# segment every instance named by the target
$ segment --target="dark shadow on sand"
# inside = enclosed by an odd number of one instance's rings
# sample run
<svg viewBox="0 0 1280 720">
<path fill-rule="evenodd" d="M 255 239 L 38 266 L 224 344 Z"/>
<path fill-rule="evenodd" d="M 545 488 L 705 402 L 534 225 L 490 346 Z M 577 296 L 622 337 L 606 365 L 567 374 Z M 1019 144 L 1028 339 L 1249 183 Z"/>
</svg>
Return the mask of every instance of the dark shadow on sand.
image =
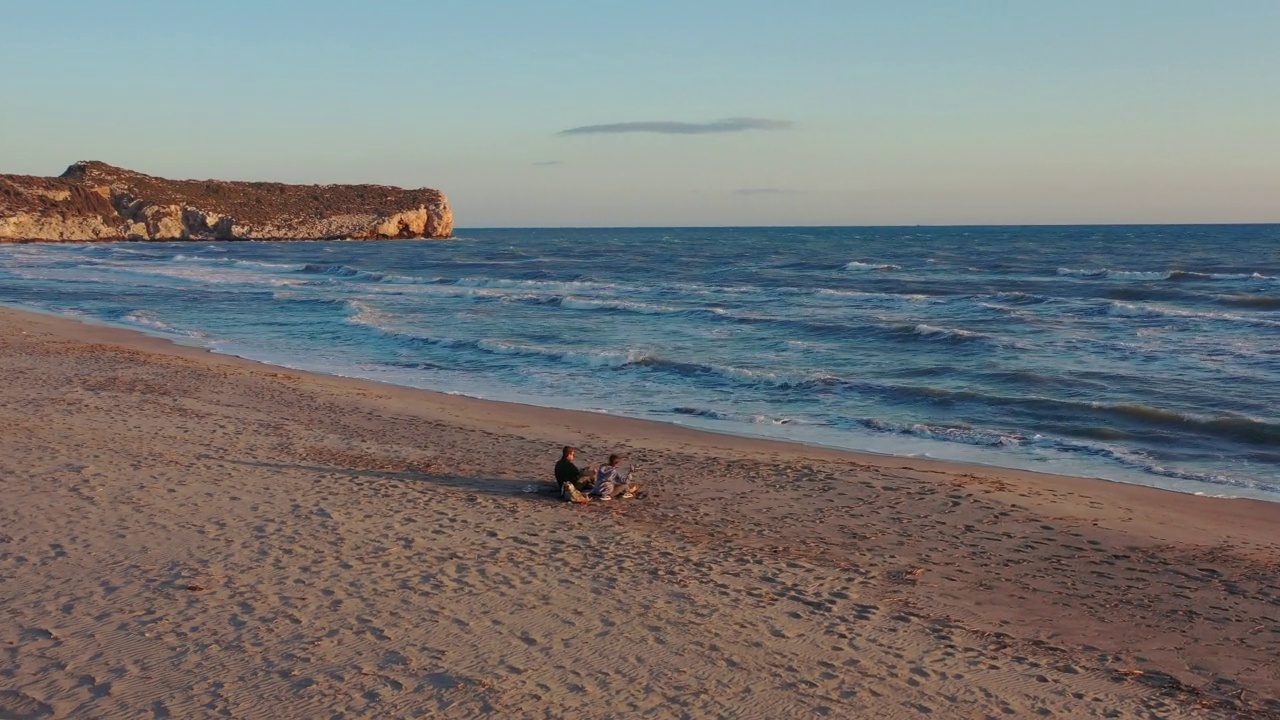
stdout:
<svg viewBox="0 0 1280 720">
<path fill-rule="evenodd" d="M 394 471 L 368 470 L 331 466 L 316 466 L 293 463 L 282 463 L 240 460 L 203 455 L 202 459 L 212 460 L 249 467 L 320 474 L 345 475 L 352 479 L 371 479 L 410 483 L 420 483 L 455 488 L 481 494 L 508 497 L 522 497 L 533 500 L 561 502 L 554 481 L 538 479 L 517 480 L 436 474 L 413 471 Z M 527 491 L 528 486 L 535 488 L 533 492 Z"/>
</svg>

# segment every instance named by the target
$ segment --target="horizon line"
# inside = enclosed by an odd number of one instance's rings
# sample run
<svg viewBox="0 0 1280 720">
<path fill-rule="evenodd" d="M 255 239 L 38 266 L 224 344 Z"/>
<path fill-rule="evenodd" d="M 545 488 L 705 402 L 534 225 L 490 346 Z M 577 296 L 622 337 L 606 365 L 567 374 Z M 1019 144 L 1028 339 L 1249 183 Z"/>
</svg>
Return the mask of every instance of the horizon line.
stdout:
<svg viewBox="0 0 1280 720">
<path fill-rule="evenodd" d="M 455 227 L 455 233 L 460 230 L 625 230 L 648 229 L 745 229 L 768 228 L 807 228 L 812 229 L 835 228 L 1007 228 L 1030 227 L 1042 228 L 1059 227 L 1157 227 L 1280 226 L 1280 220 L 1274 221 L 1222 221 L 1200 222 L 1137 222 L 1035 223 L 930 223 L 850 224 L 764 224 L 744 225 L 700 224 L 686 225 L 504 225 Z"/>
</svg>

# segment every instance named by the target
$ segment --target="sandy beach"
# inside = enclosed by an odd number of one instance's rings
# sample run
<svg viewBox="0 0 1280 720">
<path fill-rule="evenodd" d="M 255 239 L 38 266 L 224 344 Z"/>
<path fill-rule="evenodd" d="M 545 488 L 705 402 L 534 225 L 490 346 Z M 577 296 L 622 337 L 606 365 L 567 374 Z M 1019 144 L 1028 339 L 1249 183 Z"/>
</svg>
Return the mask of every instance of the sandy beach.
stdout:
<svg viewBox="0 0 1280 720">
<path fill-rule="evenodd" d="M 1198 497 L 1108 482 L 852 453 L 699 432 L 656 423 L 484 401 L 273 368 L 121 330 L 0 309 L 0 644 L 0 719 L 24 718 L 789 717 L 1280 717 L 1280 503 Z M 577 445 L 588 463 L 620 451 L 644 466 L 645 499 L 572 506 L 544 492 L 563 444 Z"/>
</svg>

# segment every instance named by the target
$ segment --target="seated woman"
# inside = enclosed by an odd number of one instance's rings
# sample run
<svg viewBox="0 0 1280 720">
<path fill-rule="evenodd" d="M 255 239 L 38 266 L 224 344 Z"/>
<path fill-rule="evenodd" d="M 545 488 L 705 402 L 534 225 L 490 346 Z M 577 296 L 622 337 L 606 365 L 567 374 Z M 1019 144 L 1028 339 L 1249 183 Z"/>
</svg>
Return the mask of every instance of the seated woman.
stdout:
<svg viewBox="0 0 1280 720">
<path fill-rule="evenodd" d="M 628 478 L 623 476 L 617 466 L 623 457 L 616 454 L 609 456 L 608 462 L 599 466 L 596 472 L 596 481 L 591 493 L 592 497 L 597 497 L 601 500 L 611 500 L 614 494 L 620 494 L 622 498 L 632 498 L 640 491 L 640 485 L 628 483 Z M 631 466 L 631 470 L 636 470 L 635 466 Z"/>
</svg>

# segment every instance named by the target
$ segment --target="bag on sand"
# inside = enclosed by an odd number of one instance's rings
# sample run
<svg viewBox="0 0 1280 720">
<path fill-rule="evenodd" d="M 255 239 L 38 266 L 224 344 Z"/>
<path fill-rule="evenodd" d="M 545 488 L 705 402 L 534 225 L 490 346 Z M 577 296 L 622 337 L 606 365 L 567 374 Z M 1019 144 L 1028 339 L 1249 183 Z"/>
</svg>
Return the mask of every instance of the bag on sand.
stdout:
<svg viewBox="0 0 1280 720">
<path fill-rule="evenodd" d="M 561 487 L 561 497 L 568 502 L 590 502 L 591 498 L 582 495 L 582 491 L 573 486 L 573 483 L 564 483 Z"/>
<path fill-rule="evenodd" d="M 573 483 L 565 483 L 561 490 L 561 497 L 570 502 L 590 502 L 591 498 L 582 495 L 582 491 L 573 486 Z"/>
</svg>

